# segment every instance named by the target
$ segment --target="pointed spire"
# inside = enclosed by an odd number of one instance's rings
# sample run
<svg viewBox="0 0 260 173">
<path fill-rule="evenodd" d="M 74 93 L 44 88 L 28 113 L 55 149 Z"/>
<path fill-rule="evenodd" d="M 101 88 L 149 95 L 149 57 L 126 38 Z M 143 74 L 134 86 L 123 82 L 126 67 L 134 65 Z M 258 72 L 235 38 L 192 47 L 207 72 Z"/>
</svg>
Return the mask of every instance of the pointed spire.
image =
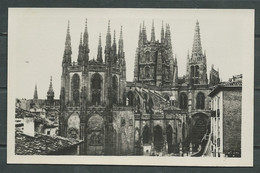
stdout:
<svg viewBox="0 0 260 173">
<path fill-rule="evenodd" d="M 151 42 L 155 42 L 155 32 L 154 23 L 154 19 L 152 22 L 151 36 Z"/>
<path fill-rule="evenodd" d="M 97 61 L 101 63 L 103 62 L 102 56 L 102 52 L 101 39 L 101 32 L 99 35 L 98 51 L 97 56 Z"/>
<path fill-rule="evenodd" d="M 142 29 L 141 23 L 140 25 L 139 34 L 138 47 L 140 47 L 143 43 Z"/>
<path fill-rule="evenodd" d="M 80 45 L 81 47 L 83 43 L 82 40 L 82 34 L 81 32 L 80 39 Z"/>
<path fill-rule="evenodd" d="M 50 82 L 49 89 L 47 93 L 47 96 L 54 96 L 54 93 L 52 83 L 52 75 L 50 78 Z"/>
<path fill-rule="evenodd" d="M 37 87 L 37 83 L 35 86 L 35 89 L 33 99 L 36 100 L 38 99 Z"/>
<path fill-rule="evenodd" d="M 68 21 L 67 31 L 65 45 L 65 52 L 66 54 L 70 54 L 71 50 L 71 43 L 70 28 L 70 21 Z"/>
<path fill-rule="evenodd" d="M 82 65 L 84 53 L 84 50 L 82 40 L 82 32 L 80 36 L 80 41 L 78 53 L 78 57 L 77 61 L 79 65 Z"/>
<path fill-rule="evenodd" d="M 147 38 L 146 31 L 145 23 L 143 20 L 143 24 L 142 35 L 142 42 L 143 44 L 147 42 Z"/>
<path fill-rule="evenodd" d="M 172 48 L 171 42 L 171 38 L 170 25 L 168 24 L 166 24 L 165 38 L 165 44 L 170 48 Z"/>
<path fill-rule="evenodd" d="M 201 40 L 200 35 L 200 29 L 198 20 L 197 20 L 195 28 L 194 38 L 193 42 L 192 55 L 190 56 L 195 57 L 201 57 L 203 55 L 202 52 Z"/>
<path fill-rule="evenodd" d="M 116 31 L 114 30 L 113 45 L 116 45 Z"/>
<path fill-rule="evenodd" d="M 124 50 L 123 49 L 123 38 L 122 27 L 121 25 L 120 34 L 118 45 L 118 53 L 119 55 L 123 55 Z"/>
<path fill-rule="evenodd" d="M 165 42 L 164 41 L 164 33 L 163 20 L 162 22 L 161 35 L 161 43 Z"/>
<path fill-rule="evenodd" d="M 87 24 L 87 20 L 86 18 L 85 25 L 85 29 L 84 34 L 83 43 L 86 48 L 88 48 L 88 35 Z"/>
<path fill-rule="evenodd" d="M 98 46 L 101 47 L 101 33 L 99 33 L 99 41 Z"/>
<path fill-rule="evenodd" d="M 111 49 L 111 40 L 110 27 L 110 19 L 108 22 L 108 28 L 106 38 L 106 49 L 107 51 L 110 47 Z"/>
</svg>

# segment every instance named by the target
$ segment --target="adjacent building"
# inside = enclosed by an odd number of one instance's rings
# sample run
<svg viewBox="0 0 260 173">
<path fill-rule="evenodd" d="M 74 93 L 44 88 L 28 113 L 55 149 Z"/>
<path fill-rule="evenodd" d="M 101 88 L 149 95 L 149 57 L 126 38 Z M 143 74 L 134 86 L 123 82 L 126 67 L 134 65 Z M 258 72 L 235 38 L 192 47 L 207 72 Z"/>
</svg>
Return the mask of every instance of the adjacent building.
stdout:
<svg viewBox="0 0 260 173">
<path fill-rule="evenodd" d="M 230 82 L 224 82 L 215 86 L 213 90 L 208 94 L 211 98 L 212 111 L 211 114 L 211 152 L 214 157 L 241 157 L 241 120 L 242 110 L 241 112 L 242 104 L 242 75 L 237 75 L 228 81 Z"/>
</svg>

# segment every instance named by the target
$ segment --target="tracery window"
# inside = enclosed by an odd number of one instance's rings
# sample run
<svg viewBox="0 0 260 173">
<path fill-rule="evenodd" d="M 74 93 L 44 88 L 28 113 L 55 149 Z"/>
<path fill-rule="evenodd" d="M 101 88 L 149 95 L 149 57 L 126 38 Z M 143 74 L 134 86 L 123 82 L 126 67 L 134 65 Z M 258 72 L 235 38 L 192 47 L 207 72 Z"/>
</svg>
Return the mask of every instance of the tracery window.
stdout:
<svg viewBox="0 0 260 173">
<path fill-rule="evenodd" d="M 102 145 L 102 141 L 101 134 L 99 133 L 95 134 L 97 133 L 93 133 L 90 138 L 90 145 L 94 146 L 97 145 Z"/>
<path fill-rule="evenodd" d="M 92 104 L 95 105 L 100 105 L 101 99 L 101 86 L 102 80 L 101 76 L 97 73 L 92 76 L 91 84 L 92 100 Z"/>
<path fill-rule="evenodd" d="M 180 96 L 180 108 L 183 109 L 187 109 L 188 101 L 187 95 L 185 93 L 181 93 Z"/>
<path fill-rule="evenodd" d="M 72 77 L 72 82 L 71 86 L 72 85 L 71 89 L 72 89 L 71 91 L 72 95 L 72 99 L 75 105 L 79 105 L 79 97 L 80 99 L 79 95 L 80 91 L 79 93 L 80 85 L 80 78 L 78 74 L 74 74 Z"/>
<path fill-rule="evenodd" d="M 150 62 L 150 52 L 148 50 L 146 53 L 146 62 Z"/>
<path fill-rule="evenodd" d="M 205 98 L 204 94 L 200 92 L 201 93 L 198 93 L 196 100 L 196 109 L 204 109 L 205 107 Z"/>
</svg>

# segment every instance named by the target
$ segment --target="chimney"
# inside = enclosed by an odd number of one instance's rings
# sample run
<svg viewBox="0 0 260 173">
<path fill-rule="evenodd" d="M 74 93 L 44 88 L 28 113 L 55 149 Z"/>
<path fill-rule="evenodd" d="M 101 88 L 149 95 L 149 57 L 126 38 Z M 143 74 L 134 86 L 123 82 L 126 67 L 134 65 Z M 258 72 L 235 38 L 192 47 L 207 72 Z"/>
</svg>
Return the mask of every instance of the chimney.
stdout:
<svg viewBox="0 0 260 173">
<path fill-rule="evenodd" d="M 24 117 L 24 134 L 29 136 L 34 137 L 35 132 L 34 117 L 30 115 L 28 115 Z"/>
</svg>

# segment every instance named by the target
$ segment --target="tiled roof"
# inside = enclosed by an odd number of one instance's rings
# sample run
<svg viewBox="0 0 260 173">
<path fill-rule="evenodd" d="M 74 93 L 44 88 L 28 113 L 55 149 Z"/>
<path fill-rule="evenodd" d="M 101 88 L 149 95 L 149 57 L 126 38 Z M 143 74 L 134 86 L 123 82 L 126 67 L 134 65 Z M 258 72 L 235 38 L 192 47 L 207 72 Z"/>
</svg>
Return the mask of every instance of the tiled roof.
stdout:
<svg viewBox="0 0 260 173">
<path fill-rule="evenodd" d="M 219 84 L 213 87 L 211 92 L 209 94 L 210 97 L 219 92 L 219 91 L 224 89 L 225 88 L 232 88 L 230 89 L 235 88 L 233 89 L 238 88 L 242 88 L 242 80 L 237 80 L 239 81 L 222 82 Z"/>
<path fill-rule="evenodd" d="M 46 155 L 51 154 L 55 152 L 63 150 L 79 144 L 84 141 L 80 140 L 64 138 L 59 136 L 54 137 L 47 135 L 35 133 L 35 137 L 28 136 L 19 131 L 16 131 L 15 140 L 15 154 L 20 155 Z"/>
</svg>

